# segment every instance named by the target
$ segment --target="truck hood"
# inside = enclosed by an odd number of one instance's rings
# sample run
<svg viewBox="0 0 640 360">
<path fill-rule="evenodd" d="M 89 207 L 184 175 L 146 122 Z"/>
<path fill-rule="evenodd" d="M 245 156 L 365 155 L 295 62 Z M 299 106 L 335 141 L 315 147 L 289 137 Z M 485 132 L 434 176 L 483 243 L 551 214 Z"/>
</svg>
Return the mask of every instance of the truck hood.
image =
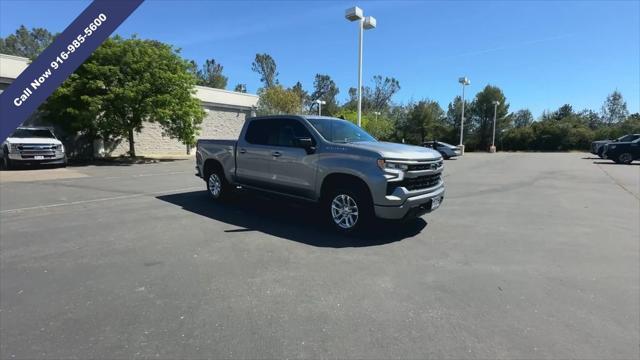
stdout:
<svg viewBox="0 0 640 360">
<path fill-rule="evenodd" d="M 22 138 L 8 137 L 5 142 L 9 144 L 53 144 L 58 145 L 62 144 L 60 140 L 53 138 Z"/>
<path fill-rule="evenodd" d="M 348 144 L 354 147 L 372 151 L 380 154 L 382 158 L 388 159 L 405 160 L 432 160 L 441 159 L 441 154 L 433 149 L 417 146 L 386 142 L 355 142 Z"/>
</svg>

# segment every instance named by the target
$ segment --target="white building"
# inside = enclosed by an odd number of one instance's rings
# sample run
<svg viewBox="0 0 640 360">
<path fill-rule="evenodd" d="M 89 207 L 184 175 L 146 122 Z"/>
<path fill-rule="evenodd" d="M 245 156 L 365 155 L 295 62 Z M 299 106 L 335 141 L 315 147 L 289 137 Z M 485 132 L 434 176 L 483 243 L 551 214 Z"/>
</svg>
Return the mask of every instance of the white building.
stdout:
<svg viewBox="0 0 640 360">
<path fill-rule="evenodd" d="M 197 86 L 195 95 L 201 102 L 206 114 L 202 123 L 199 137 L 206 138 L 219 138 L 226 139 L 237 138 L 246 117 L 250 116 L 257 105 L 258 99 L 257 95 Z M 146 123 L 141 132 L 134 135 L 135 141 L 136 155 L 153 157 L 154 156 L 181 155 L 187 154 L 187 147 L 179 141 L 163 136 L 161 127 L 154 123 Z M 0 54 L 0 92 L 7 88 L 29 64 L 29 59 L 10 55 Z M 100 145 L 93 149 L 95 153 L 110 156 L 125 155 L 129 148 L 127 139 L 115 144 L 108 144 L 102 150 Z M 36 119 L 29 119 L 29 124 L 47 125 Z"/>
</svg>

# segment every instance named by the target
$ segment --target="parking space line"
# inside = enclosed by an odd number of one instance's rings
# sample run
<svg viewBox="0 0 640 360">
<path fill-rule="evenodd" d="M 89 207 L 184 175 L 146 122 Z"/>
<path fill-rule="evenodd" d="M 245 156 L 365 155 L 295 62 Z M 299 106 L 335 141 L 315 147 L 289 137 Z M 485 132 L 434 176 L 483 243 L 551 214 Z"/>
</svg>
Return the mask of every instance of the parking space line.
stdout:
<svg viewBox="0 0 640 360">
<path fill-rule="evenodd" d="M 23 212 L 24 211 L 45 209 L 57 207 L 77 205 L 90 203 L 133 198 L 144 196 L 166 194 L 183 191 L 202 190 L 202 187 L 189 187 L 187 188 L 183 188 L 160 191 L 147 193 L 143 193 L 124 195 L 119 196 L 77 201 L 37 206 L 4 210 L 0 211 L 0 214 L 6 214 Z"/>
<path fill-rule="evenodd" d="M 605 169 L 599 164 L 596 165 L 617 185 L 623 190 L 628 193 L 635 197 L 636 199 L 640 200 L 640 196 L 637 195 L 627 188 L 626 186 L 613 176 Z"/>
<path fill-rule="evenodd" d="M 51 183 L 71 183 L 80 181 L 95 180 L 108 180 L 130 178 L 173 175 L 190 174 L 194 171 L 176 171 L 174 172 L 163 172 L 144 174 L 140 174 L 117 176 L 109 176 L 103 177 L 92 175 L 84 174 L 88 176 L 67 179 L 67 178 L 34 180 L 32 181 L 0 181 L 0 188 L 11 184 L 20 183 L 27 183 L 41 182 L 45 181 Z"/>
</svg>

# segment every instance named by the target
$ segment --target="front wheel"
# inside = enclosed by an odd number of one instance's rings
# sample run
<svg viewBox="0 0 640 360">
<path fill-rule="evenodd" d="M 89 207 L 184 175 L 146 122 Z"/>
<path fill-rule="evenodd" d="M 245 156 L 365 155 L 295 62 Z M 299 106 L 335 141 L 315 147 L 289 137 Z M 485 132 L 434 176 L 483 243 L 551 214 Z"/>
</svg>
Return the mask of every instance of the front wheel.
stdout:
<svg viewBox="0 0 640 360">
<path fill-rule="evenodd" d="M 329 216 L 329 221 L 339 233 L 354 233 L 363 230 L 373 217 L 373 206 L 369 196 L 362 191 L 347 189 L 336 189 L 327 196 L 324 207 Z"/>
<path fill-rule="evenodd" d="M 13 167 L 13 165 L 11 159 L 10 160 L 7 152 L 4 152 L 2 163 L 2 165 L 3 169 L 7 170 L 11 170 Z"/>
</svg>

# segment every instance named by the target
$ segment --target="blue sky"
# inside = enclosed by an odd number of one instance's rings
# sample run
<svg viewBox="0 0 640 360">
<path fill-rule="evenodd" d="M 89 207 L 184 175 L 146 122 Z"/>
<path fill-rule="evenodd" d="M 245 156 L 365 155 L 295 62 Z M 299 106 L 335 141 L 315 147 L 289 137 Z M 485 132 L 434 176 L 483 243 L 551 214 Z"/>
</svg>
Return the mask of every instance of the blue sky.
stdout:
<svg viewBox="0 0 640 360">
<path fill-rule="evenodd" d="M 289 87 L 299 80 L 309 91 L 316 73 L 329 73 L 339 86 L 341 100 L 346 99 L 348 87 L 356 87 L 357 51 L 357 25 L 344 20 L 344 9 L 356 4 L 378 20 L 378 28 L 364 33 L 364 81 L 369 84 L 373 75 L 395 76 L 403 87 L 393 100 L 400 102 L 430 98 L 438 101 L 444 108 L 461 90 L 456 78 L 465 74 L 473 82 L 466 92 L 470 98 L 487 84 L 501 86 L 513 110 L 528 108 L 538 117 L 544 110 L 553 110 L 566 103 L 572 104 L 576 110 L 587 108 L 599 110 L 607 94 L 616 89 L 623 93 L 631 113 L 640 111 L 640 1 L 297 1 L 234 1 L 159 1 L 147 0 L 116 32 L 125 36 L 133 34 L 170 43 L 182 49 L 182 56 L 200 62 L 212 57 L 223 64 L 231 89 L 237 83 L 246 83 L 251 93 L 260 86 L 258 75 L 250 70 L 256 52 L 267 52 L 275 58 L 280 74 L 280 82 Z M 55 32 L 61 31 L 88 5 L 87 1 L 22 1 L 0 0 L 0 36 L 7 36 L 23 23 L 28 27 L 44 27 Z"/>
</svg>

